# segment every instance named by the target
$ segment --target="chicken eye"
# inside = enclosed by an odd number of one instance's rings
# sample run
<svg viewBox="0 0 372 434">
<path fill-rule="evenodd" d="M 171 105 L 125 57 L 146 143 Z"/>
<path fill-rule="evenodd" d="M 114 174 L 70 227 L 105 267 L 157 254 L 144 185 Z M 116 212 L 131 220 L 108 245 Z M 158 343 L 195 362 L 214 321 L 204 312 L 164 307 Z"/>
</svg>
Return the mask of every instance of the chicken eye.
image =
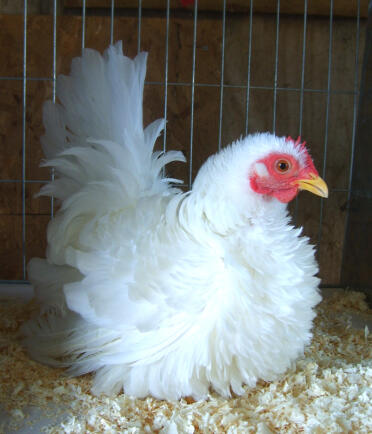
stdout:
<svg viewBox="0 0 372 434">
<path fill-rule="evenodd" d="M 277 160 L 275 164 L 275 168 L 278 173 L 286 173 L 291 167 L 291 165 L 289 161 L 284 159 L 279 159 L 281 160 Z"/>
</svg>

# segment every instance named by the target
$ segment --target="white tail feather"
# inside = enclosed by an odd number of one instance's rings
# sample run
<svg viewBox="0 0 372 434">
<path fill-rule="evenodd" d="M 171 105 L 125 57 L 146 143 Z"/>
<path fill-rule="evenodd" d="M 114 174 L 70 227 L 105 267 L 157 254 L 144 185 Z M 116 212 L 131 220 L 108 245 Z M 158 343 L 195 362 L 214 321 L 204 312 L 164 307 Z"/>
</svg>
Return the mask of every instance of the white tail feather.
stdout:
<svg viewBox="0 0 372 434">
<path fill-rule="evenodd" d="M 152 123 L 144 131 L 142 121 L 142 105 L 147 53 L 140 53 L 133 61 L 122 54 L 122 45 L 120 41 L 115 46 L 110 46 L 102 57 L 96 50 L 86 49 L 82 57 L 73 59 L 70 76 L 59 76 L 57 83 L 57 97 L 61 104 L 46 103 L 44 107 L 44 116 L 45 134 L 42 138 L 43 149 L 47 159 L 43 166 L 55 167 L 57 180 L 44 188 L 40 194 L 52 195 L 63 200 L 92 182 L 117 182 L 123 186 L 127 194 L 127 199 L 154 192 L 164 191 L 167 187 L 160 179 L 159 174 L 162 167 L 172 161 L 186 161 L 181 152 L 162 154 L 153 154 L 153 147 L 157 138 L 164 126 L 164 120 L 160 119 Z"/>
<path fill-rule="evenodd" d="M 133 207 L 141 197 L 157 194 L 168 194 L 173 190 L 170 184 L 177 180 L 162 178 L 162 170 L 165 165 L 173 161 L 185 161 L 183 153 L 174 151 L 165 153 L 153 152 L 154 143 L 164 127 L 164 119 L 157 120 L 144 129 L 143 126 L 142 105 L 147 53 L 141 53 L 133 60 L 122 54 L 122 43 L 118 43 L 109 47 L 102 57 L 96 50 L 86 49 L 81 58 L 73 59 L 70 76 L 60 76 L 57 81 L 57 97 L 59 103 L 46 102 L 44 109 L 45 134 L 42 138 L 43 149 L 47 159 L 42 165 L 55 169 L 55 179 L 42 188 L 39 194 L 53 196 L 62 201 L 61 212 L 48 229 L 49 253 L 48 258 L 60 265 L 65 264 L 63 251 L 72 241 L 77 233 L 90 221 L 92 216 L 97 217 L 129 207 Z M 74 231 L 68 230 L 73 220 Z"/>
</svg>

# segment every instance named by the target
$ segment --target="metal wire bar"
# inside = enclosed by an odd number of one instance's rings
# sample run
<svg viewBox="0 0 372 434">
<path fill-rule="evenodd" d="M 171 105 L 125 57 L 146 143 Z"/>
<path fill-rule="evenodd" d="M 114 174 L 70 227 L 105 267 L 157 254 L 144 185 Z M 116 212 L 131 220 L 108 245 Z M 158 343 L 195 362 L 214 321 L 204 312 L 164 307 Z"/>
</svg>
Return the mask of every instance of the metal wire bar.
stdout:
<svg viewBox="0 0 372 434">
<path fill-rule="evenodd" d="M 21 179 L 0 179 L 0 184 L 13 183 L 21 183 L 24 181 Z M 28 179 L 24 182 L 27 184 L 45 184 L 49 182 L 49 180 L 30 180 Z M 335 188 L 330 191 L 337 192 L 347 192 L 350 190 L 347 188 Z"/>
<path fill-rule="evenodd" d="M 27 7 L 28 5 L 27 0 L 24 0 L 23 21 L 23 70 L 22 103 L 22 271 L 23 279 L 26 279 L 26 114 L 27 92 Z"/>
<path fill-rule="evenodd" d="M 343 261 L 345 257 L 345 252 L 346 244 L 345 242 L 349 225 L 350 213 L 353 170 L 353 165 L 355 153 L 356 127 L 357 128 L 358 100 L 359 92 L 359 57 L 360 23 L 360 0 L 357 0 L 357 8 L 356 31 L 355 58 L 354 86 L 354 92 L 356 89 L 357 93 L 354 94 L 353 109 L 353 122 L 352 131 L 351 152 L 349 170 L 349 175 L 347 193 L 347 202 L 345 223 L 344 236 L 343 250 L 342 255 Z"/>
<path fill-rule="evenodd" d="M 352 133 L 351 154 L 349 170 L 348 191 L 348 195 L 347 199 L 349 204 L 351 196 L 351 188 L 353 172 L 353 167 L 355 147 L 356 130 L 357 122 L 357 118 L 359 87 L 359 49 L 360 27 L 360 0 L 357 0 L 357 9 L 356 32 L 355 60 L 354 85 L 354 92 L 357 92 L 354 94 L 353 109 L 353 122 Z M 349 212 L 349 207 L 347 213 L 347 219 Z"/>
<path fill-rule="evenodd" d="M 330 0 L 329 33 L 328 61 L 327 93 L 326 111 L 325 128 L 323 160 L 322 175 L 323 179 L 325 178 L 326 170 L 327 156 L 328 140 L 329 120 L 331 89 L 332 57 L 333 33 L 333 0 Z M 322 235 L 322 226 L 324 210 L 324 199 L 320 198 L 319 228 L 318 231 L 318 245 L 320 244 Z"/>
<path fill-rule="evenodd" d="M 190 126 L 190 136 L 189 159 L 189 170 L 188 183 L 190 187 L 192 184 L 192 179 L 193 157 L 193 143 L 194 121 L 194 109 L 195 87 L 195 81 L 196 59 L 196 51 L 197 29 L 198 3 L 198 0 L 195 0 L 194 5 L 194 9 L 193 14 L 194 12 L 193 33 L 193 43 L 192 66 L 191 93 L 191 103 Z"/>
<path fill-rule="evenodd" d="M 0 184 L 13 183 L 21 183 L 24 181 L 21 179 L 0 179 Z M 49 182 L 49 180 L 31 180 L 27 179 L 25 182 L 27 183 L 25 184 L 45 184 Z M 347 188 L 335 188 L 330 190 L 330 191 L 335 192 L 347 192 L 350 190 Z"/>
<path fill-rule="evenodd" d="M 12 179 L 0 179 L 0 183 L 20 183 L 25 182 L 26 184 L 37 183 L 46 183 L 50 181 L 48 180 L 34 180 Z"/>
<path fill-rule="evenodd" d="M 280 0 L 277 0 L 276 23 L 276 29 L 275 52 L 275 62 L 274 79 L 273 102 L 273 134 L 275 134 L 276 128 L 276 116 L 277 94 L 277 89 L 278 73 L 279 51 L 279 36 L 280 14 Z"/>
<path fill-rule="evenodd" d="M 249 35 L 248 58 L 248 64 L 247 79 L 246 102 L 245 125 L 245 135 L 248 135 L 249 109 L 250 96 L 250 92 L 251 86 L 250 88 L 251 76 L 251 69 L 252 47 L 252 36 L 253 14 L 253 0 L 250 0 L 250 4 L 249 27 Z"/>
<path fill-rule="evenodd" d="M 26 77 L 27 81 L 51 81 L 54 80 L 50 77 Z M 5 80 L 14 81 L 21 81 L 24 79 L 23 75 L 19 77 L 12 77 L 4 76 L 0 77 L 0 81 L 1 80 L 7 81 Z"/>
<path fill-rule="evenodd" d="M 53 3 L 53 53 L 52 76 L 52 100 L 54 104 L 56 101 L 56 68 L 57 46 L 57 0 L 54 0 Z M 50 213 L 52 219 L 54 216 L 54 196 L 52 195 L 50 199 L 50 205 L 51 209 Z M 53 181 L 55 177 L 55 171 L 52 167 L 51 174 L 51 180 Z"/>
<path fill-rule="evenodd" d="M 141 44 L 141 32 L 142 14 L 142 0 L 138 0 L 138 33 L 137 46 L 137 50 L 138 54 L 140 52 Z"/>
<path fill-rule="evenodd" d="M 115 0 L 111 0 L 111 5 L 110 22 L 110 44 L 113 44 L 114 40 L 114 27 L 115 9 Z"/>
<path fill-rule="evenodd" d="M 81 43 L 82 51 L 84 50 L 85 46 L 85 39 L 86 21 L 86 0 L 82 0 L 82 32 Z"/>
<path fill-rule="evenodd" d="M 164 80 L 164 116 L 165 124 L 164 122 L 163 143 L 163 152 L 167 151 L 166 150 L 167 130 L 167 110 L 168 88 L 168 76 L 169 56 L 168 58 L 169 52 L 169 34 L 170 12 L 170 0 L 167 0 L 166 17 L 166 29 L 165 52 L 165 57 Z M 163 174 L 164 176 L 164 169 Z"/>
<path fill-rule="evenodd" d="M 307 7 L 308 1 L 304 0 L 304 11 L 303 34 L 302 55 L 301 72 L 301 76 L 300 99 L 300 106 L 299 129 L 299 134 L 301 137 L 302 133 L 303 113 L 304 90 L 305 72 L 306 50 L 306 45 L 307 23 Z"/>
<path fill-rule="evenodd" d="M 224 71 L 225 49 L 225 41 L 226 19 L 226 0 L 223 0 L 222 23 L 222 35 L 221 58 L 221 67 L 220 90 L 220 103 L 219 120 L 218 143 L 218 150 L 222 149 L 221 148 L 222 134 L 223 111 L 224 84 Z"/>
<path fill-rule="evenodd" d="M 312 89 L 306 88 L 302 90 L 306 93 L 314 93 L 327 94 L 330 92 L 331 95 L 354 95 L 356 91 L 352 90 L 332 90 L 328 91 L 327 89 Z M 222 85 L 214 83 L 195 83 L 195 87 L 214 87 L 218 88 Z M 275 87 L 269 86 L 262 86 L 250 85 L 250 89 L 261 90 L 269 90 L 273 91 Z M 172 82 L 168 81 L 168 86 L 185 86 L 183 87 L 191 86 L 191 82 Z M 239 85 L 229 84 L 224 84 L 223 87 L 226 88 L 247 89 L 247 85 L 243 84 Z M 277 87 L 276 90 L 279 91 L 301 92 L 301 88 L 289 88 Z M 152 81 L 146 81 L 146 84 L 151 85 L 164 85 L 164 82 Z M 359 94 L 359 91 L 356 92 Z"/>
<path fill-rule="evenodd" d="M 53 103 L 55 103 L 56 97 L 56 66 L 57 44 L 57 0 L 53 0 L 53 40 L 52 44 L 53 53 L 52 74 L 52 99 Z"/>
<path fill-rule="evenodd" d="M 304 0 L 304 7 L 303 36 L 302 53 L 301 76 L 300 99 L 299 132 L 299 136 L 303 135 L 302 134 L 303 112 L 304 96 L 304 88 L 305 72 L 306 50 L 306 46 L 307 24 L 307 8 L 308 4 L 307 0 Z M 293 219 L 295 225 L 297 224 L 298 212 L 298 207 L 299 203 L 298 196 L 296 196 L 295 201 L 295 206 Z"/>
<path fill-rule="evenodd" d="M 327 94 L 330 92 L 331 95 L 359 95 L 359 89 L 355 90 L 337 90 L 318 89 L 304 88 L 303 91 L 305 93 L 314 93 Z M 300 92 L 303 90 L 300 88 L 288 87 L 277 87 L 276 90 L 282 92 L 288 91 L 291 92 Z M 214 87 L 219 88 L 222 84 L 212 83 L 200 83 L 194 82 L 195 87 Z M 168 86 L 183 86 L 185 87 L 192 86 L 192 82 L 174 82 L 168 81 Z M 226 88 L 247 89 L 247 84 L 224 84 L 223 87 Z M 27 81 L 51 81 L 54 80 L 50 77 L 26 77 Z M 259 90 L 274 90 L 274 86 L 265 86 L 249 85 L 250 89 Z M 12 81 L 14 80 L 19 81 L 23 81 L 23 77 L 0 77 L 0 81 L 2 80 L 6 81 L 7 80 Z M 152 85 L 156 85 L 163 86 L 165 82 L 151 81 L 146 81 L 145 84 Z"/>
</svg>

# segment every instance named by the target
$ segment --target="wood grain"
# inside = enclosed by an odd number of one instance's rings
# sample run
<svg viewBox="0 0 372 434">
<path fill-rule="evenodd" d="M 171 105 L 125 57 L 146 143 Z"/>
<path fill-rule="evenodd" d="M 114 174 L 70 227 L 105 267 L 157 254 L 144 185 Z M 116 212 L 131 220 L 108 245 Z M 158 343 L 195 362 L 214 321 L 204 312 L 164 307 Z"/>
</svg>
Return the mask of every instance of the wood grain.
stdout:
<svg viewBox="0 0 372 434">
<path fill-rule="evenodd" d="M 337 16 L 357 16 L 357 2 L 348 0 L 338 0 L 334 2 L 334 9 L 333 13 Z M 304 2 L 296 0 L 286 0 L 280 4 L 280 12 L 284 14 L 303 14 L 304 10 Z M 308 13 L 311 15 L 329 16 L 329 2 L 322 0 L 312 0 L 308 2 Z M 277 7 L 277 0 L 257 0 L 253 2 L 254 4 L 254 13 L 266 13 L 271 14 L 276 13 Z M 198 9 L 202 11 L 222 11 L 223 0 L 198 0 Z M 234 0 L 232 1 L 227 1 L 227 10 L 234 12 L 249 12 L 250 2 L 247 0 Z M 144 0 L 142 3 L 144 9 L 156 9 L 161 10 L 166 8 L 166 0 Z M 111 0 L 90 0 L 86 3 L 88 8 L 111 8 Z M 115 8 L 132 8 L 134 9 L 138 7 L 138 0 L 115 0 Z M 81 8 L 82 4 L 82 0 L 64 0 L 64 7 L 71 8 Z M 176 9 L 193 9 L 193 4 L 185 8 L 182 4 L 181 0 L 173 0 L 171 3 L 171 8 Z M 361 16 L 367 17 L 368 0 L 361 0 L 360 5 Z"/>
<path fill-rule="evenodd" d="M 372 233 L 372 184 L 371 167 L 372 163 L 371 142 L 372 96 L 372 10 L 368 19 L 366 46 L 363 64 L 360 97 L 358 112 L 357 131 L 355 143 L 350 200 L 346 202 L 349 214 L 347 223 L 341 281 L 345 284 L 354 288 L 363 289 L 367 294 L 372 307 L 372 278 L 371 255 Z"/>
</svg>

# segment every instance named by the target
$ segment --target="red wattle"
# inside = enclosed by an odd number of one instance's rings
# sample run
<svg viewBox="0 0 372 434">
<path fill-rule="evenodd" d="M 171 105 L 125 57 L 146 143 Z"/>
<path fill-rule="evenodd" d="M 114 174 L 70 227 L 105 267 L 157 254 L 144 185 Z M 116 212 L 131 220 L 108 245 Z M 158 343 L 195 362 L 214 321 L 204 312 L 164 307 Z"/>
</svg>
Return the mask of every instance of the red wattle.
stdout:
<svg viewBox="0 0 372 434">
<path fill-rule="evenodd" d="M 298 188 L 296 187 L 293 188 L 285 190 L 281 190 L 275 191 L 272 193 L 272 197 L 273 196 L 281 202 L 283 203 L 287 203 L 293 200 L 296 196 L 298 192 Z"/>
<path fill-rule="evenodd" d="M 287 203 L 294 199 L 298 192 L 298 187 L 292 187 L 284 189 L 277 189 L 262 185 L 257 183 L 257 178 L 258 177 L 254 176 L 250 178 L 250 186 L 253 191 L 257 193 L 269 196 L 274 197 L 278 200 L 283 203 Z"/>
</svg>

